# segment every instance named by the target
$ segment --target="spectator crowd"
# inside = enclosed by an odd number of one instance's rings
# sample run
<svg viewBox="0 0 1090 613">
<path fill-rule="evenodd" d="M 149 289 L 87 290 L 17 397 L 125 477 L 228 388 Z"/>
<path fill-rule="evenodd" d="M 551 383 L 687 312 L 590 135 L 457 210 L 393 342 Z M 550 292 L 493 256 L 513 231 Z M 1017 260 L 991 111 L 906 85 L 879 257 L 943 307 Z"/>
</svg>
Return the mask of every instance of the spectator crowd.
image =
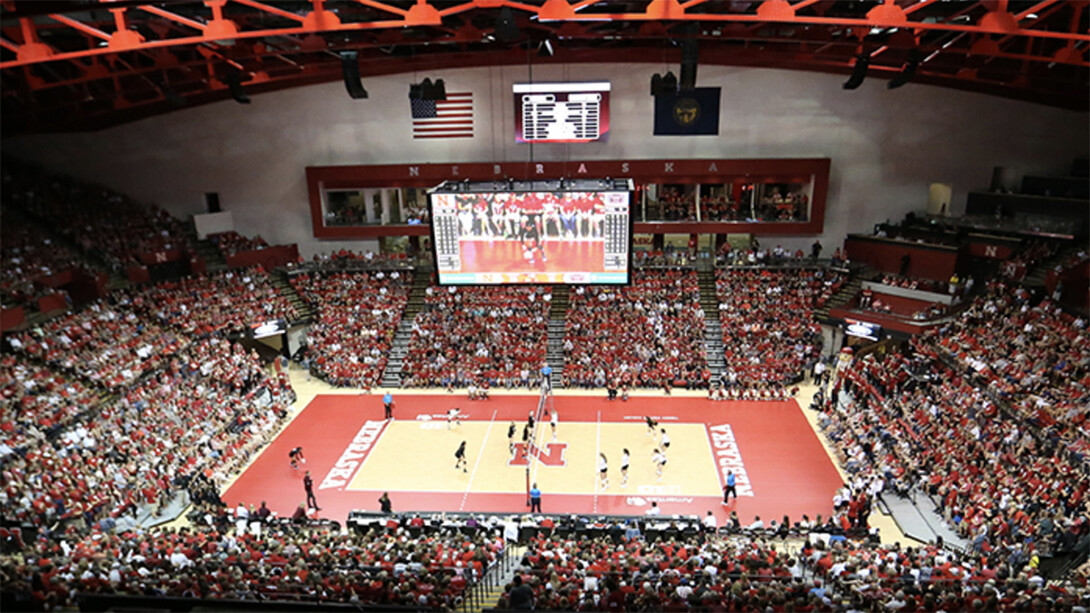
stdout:
<svg viewBox="0 0 1090 613">
<path fill-rule="evenodd" d="M 565 364 L 563 379 L 565 386 L 596 388 L 621 385 L 641 388 L 680 385 L 692 388 L 706 387 L 709 377 L 704 339 L 705 317 L 699 301 L 699 289 L 696 271 L 689 269 L 647 269 L 635 270 L 632 285 L 622 288 L 576 286 L 572 290 L 565 326 L 564 350 Z"/>
<path fill-rule="evenodd" d="M 369 389 L 379 381 L 385 368 L 394 337 L 403 315 L 412 283 L 411 273 L 394 270 L 389 272 L 320 272 L 299 274 L 290 279 L 295 291 L 318 310 L 318 319 L 307 332 L 308 360 L 316 374 L 335 386 L 348 386 Z"/>
<path fill-rule="evenodd" d="M 824 269 L 722 269 L 717 272 L 716 284 L 726 363 L 723 383 L 726 387 L 763 388 L 784 388 L 798 380 L 819 356 L 822 344 L 821 329 L 813 314 L 843 285 L 841 274 Z"/>
<path fill-rule="evenodd" d="M 257 524 L 257 529 L 235 531 L 223 513 L 213 522 L 178 529 L 124 530 L 86 534 L 53 533 L 32 543 L 22 551 L 5 551 L 0 563 L 6 589 L 21 592 L 28 607 L 74 607 L 74 593 L 274 601 L 280 600 L 402 607 L 408 610 L 454 610 L 460 606 L 467 585 L 504 551 L 503 539 L 482 535 L 471 537 L 439 529 L 411 539 L 403 532 L 356 534 L 329 526 L 304 526 L 257 513 L 248 517 Z"/>
<path fill-rule="evenodd" d="M 407 387 L 440 387 L 497 386 L 507 388 L 534 386 L 540 379 L 539 371 L 545 363 L 547 344 L 547 326 L 552 297 L 547 288 L 540 286 L 473 287 L 445 287 L 433 286 L 426 289 L 425 306 L 412 323 L 412 335 L 401 373 L 403 385 Z"/>
<path fill-rule="evenodd" d="M 497 607 L 501 610 L 532 608 L 543 610 L 600 611 L 989 611 L 1069 610 L 1086 604 L 1087 592 L 1071 582 L 1047 584 L 1029 556 L 997 560 L 949 551 L 934 545 L 907 547 L 897 544 L 885 545 L 813 534 L 799 549 L 787 548 L 766 537 L 750 535 L 719 538 L 702 535 L 683 536 L 658 541 L 538 537 L 531 542 Z"/>
<path fill-rule="evenodd" d="M 238 269 L 184 277 L 175 281 L 166 281 L 121 293 L 120 301 L 149 316 L 163 325 L 168 325 L 195 336 L 202 336 L 221 331 L 238 331 L 254 324 L 276 319 L 291 321 L 297 318 L 298 313 L 292 304 L 272 285 L 268 274 L 259 266 L 246 269 Z"/>
<path fill-rule="evenodd" d="M 160 208 L 135 202 L 125 196 L 103 188 L 48 174 L 33 167 L 5 159 L 2 178 L 6 194 L 5 201 L 49 226 L 76 243 L 88 252 L 96 254 L 116 270 L 141 263 L 141 254 L 188 249 L 189 239 L 182 223 Z"/>
</svg>

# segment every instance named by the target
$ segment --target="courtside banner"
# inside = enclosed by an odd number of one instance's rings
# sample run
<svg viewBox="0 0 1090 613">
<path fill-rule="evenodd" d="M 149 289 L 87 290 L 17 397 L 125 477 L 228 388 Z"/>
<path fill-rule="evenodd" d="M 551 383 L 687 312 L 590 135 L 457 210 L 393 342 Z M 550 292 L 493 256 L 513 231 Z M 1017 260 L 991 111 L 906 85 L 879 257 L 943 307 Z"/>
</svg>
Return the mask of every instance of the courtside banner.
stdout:
<svg viewBox="0 0 1090 613">
<path fill-rule="evenodd" d="M 580 83 L 538 83 L 514 84 L 515 119 L 516 143 L 575 143 L 601 141 L 607 140 L 609 129 L 609 98 L 611 86 L 609 82 L 584 82 Z"/>
<path fill-rule="evenodd" d="M 655 114 L 653 135 L 717 135 L 719 131 L 719 115 L 721 88 L 698 88 L 689 92 L 681 92 L 675 95 L 663 95 L 655 96 Z"/>
</svg>

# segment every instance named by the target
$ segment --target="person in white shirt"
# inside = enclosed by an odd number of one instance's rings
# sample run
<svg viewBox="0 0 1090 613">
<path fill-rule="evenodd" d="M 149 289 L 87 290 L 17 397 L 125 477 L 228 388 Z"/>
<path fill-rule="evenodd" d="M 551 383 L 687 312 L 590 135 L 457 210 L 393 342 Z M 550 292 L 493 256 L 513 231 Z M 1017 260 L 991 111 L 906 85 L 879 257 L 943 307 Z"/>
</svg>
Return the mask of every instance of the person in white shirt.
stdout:
<svg viewBox="0 0 1090 613">
<path fill-rule="evenodd" d="M 764 528 L 764 523 L 759 516 L 755 516 L 755 521 L 746 527 L 747 530 L 759 530 Z"/>
<path fill-rule="evenodd" d="M 558 410 L 552 409 L 550 416 L 550 423 L 552 431 L 552 440 L 555 441 L 557 440 L 558 414 Z"/>
<path fill-rule="evenodd" d="M 718 527 L 717 520 L 712 511 L 708 510 L 707 514 L 703 520 L 703 525 L 708 532 L 715 533 Z"/>
<path fill-rule="evenodd" d="M 599 478 L 600 488 L 604 490 L 608 488 L 608 462 L 604 453 L 600 453 L 598 463 Z"/>
<path fill-rule="evenodd" d="M 657 447 L 652 453 L 652 460 L 656 467 L 657 480 L 661 482 L 663 475 L 663 471 L 668 459 Z"/>
<path fill-rule="evenodd" d="M 652 502 L 651 508 L 646 511 L 646 515 L 653 516 L 657 516 L 661 515 L 661 509 L 657 506 L 657 502 Z"/>
<path fill-rule="evenodd" d="M 628 471 L 630 463 L 630 456 L 628 448 L 624 448 L 622 453 L 621 466 L 620 470 L 622 477 L 621 488 L 626 487 L 628 478 Z"/>
</svg>

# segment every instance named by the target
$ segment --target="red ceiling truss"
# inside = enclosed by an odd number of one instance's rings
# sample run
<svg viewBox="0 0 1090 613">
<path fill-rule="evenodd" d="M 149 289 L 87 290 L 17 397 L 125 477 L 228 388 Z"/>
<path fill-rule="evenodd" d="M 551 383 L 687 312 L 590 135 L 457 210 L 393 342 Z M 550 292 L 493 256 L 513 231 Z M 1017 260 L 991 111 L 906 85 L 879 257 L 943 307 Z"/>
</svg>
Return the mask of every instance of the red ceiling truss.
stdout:
<svg viewBox="0 0 1090 613">
<path fill-rule="evenodd" d="M 234 72 L 250 94 L 341 79 L 339 51 L 357 50 L 364 81 L 371 76 L 469 66 L 585 62 L 647 62 L 669 65 L 680 62 L 680 40 L 698 39 L 700 64 L 782 68 L 848 74 L 861 53 L 870 57 L 870 77 L 888 79 L 900 73 L 909 57 L 921 58 L 912 80 L 1083 111 L 1090 107 L 1090 5 L 1086 0 L 768 0 L 763 2 L 728 0 L 171 0 L 150 3 L 125 0 L 50 1 L 0 0 L 0 89 L 5 133 L 96 129 L 191 106 L 230 98 L 227 75 Z M 517 37 L 497 36 L 497 18 L 510 11 L 518 27 Z M 535 45 L 546 39 L 553 41 L 554 57 L 537 57 Z"/>
</svg>

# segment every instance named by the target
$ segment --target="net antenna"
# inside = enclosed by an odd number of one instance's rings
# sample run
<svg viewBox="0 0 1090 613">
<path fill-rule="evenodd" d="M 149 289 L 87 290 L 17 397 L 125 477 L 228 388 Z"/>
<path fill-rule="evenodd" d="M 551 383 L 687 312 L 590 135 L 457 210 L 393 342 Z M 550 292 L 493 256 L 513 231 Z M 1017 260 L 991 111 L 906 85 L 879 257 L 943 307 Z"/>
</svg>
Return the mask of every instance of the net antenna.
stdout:
<svg viewBox="0 0 1090 613">
<path fill-rule="evenodd" d="M 555 408 L 551 382 L 551 375 L 542 377 L 539 399 L 534 416 L 534 427 L 530 434 L 526 456 L 527 461 L 525 470 L 526 478 L 526 507 L 531 506 L 530 490 L 532 485 L 537 479 L 538 470 L 540 463 L 537 459 L 541 452 L 542 448 L 538 441 L 540 432 L 543 436 L 547 436 L 545 428 L 542 427 L 546 414 L 550 414 Z M 542 445 L 549 443 L 545 440 Z"/>
</svg>

